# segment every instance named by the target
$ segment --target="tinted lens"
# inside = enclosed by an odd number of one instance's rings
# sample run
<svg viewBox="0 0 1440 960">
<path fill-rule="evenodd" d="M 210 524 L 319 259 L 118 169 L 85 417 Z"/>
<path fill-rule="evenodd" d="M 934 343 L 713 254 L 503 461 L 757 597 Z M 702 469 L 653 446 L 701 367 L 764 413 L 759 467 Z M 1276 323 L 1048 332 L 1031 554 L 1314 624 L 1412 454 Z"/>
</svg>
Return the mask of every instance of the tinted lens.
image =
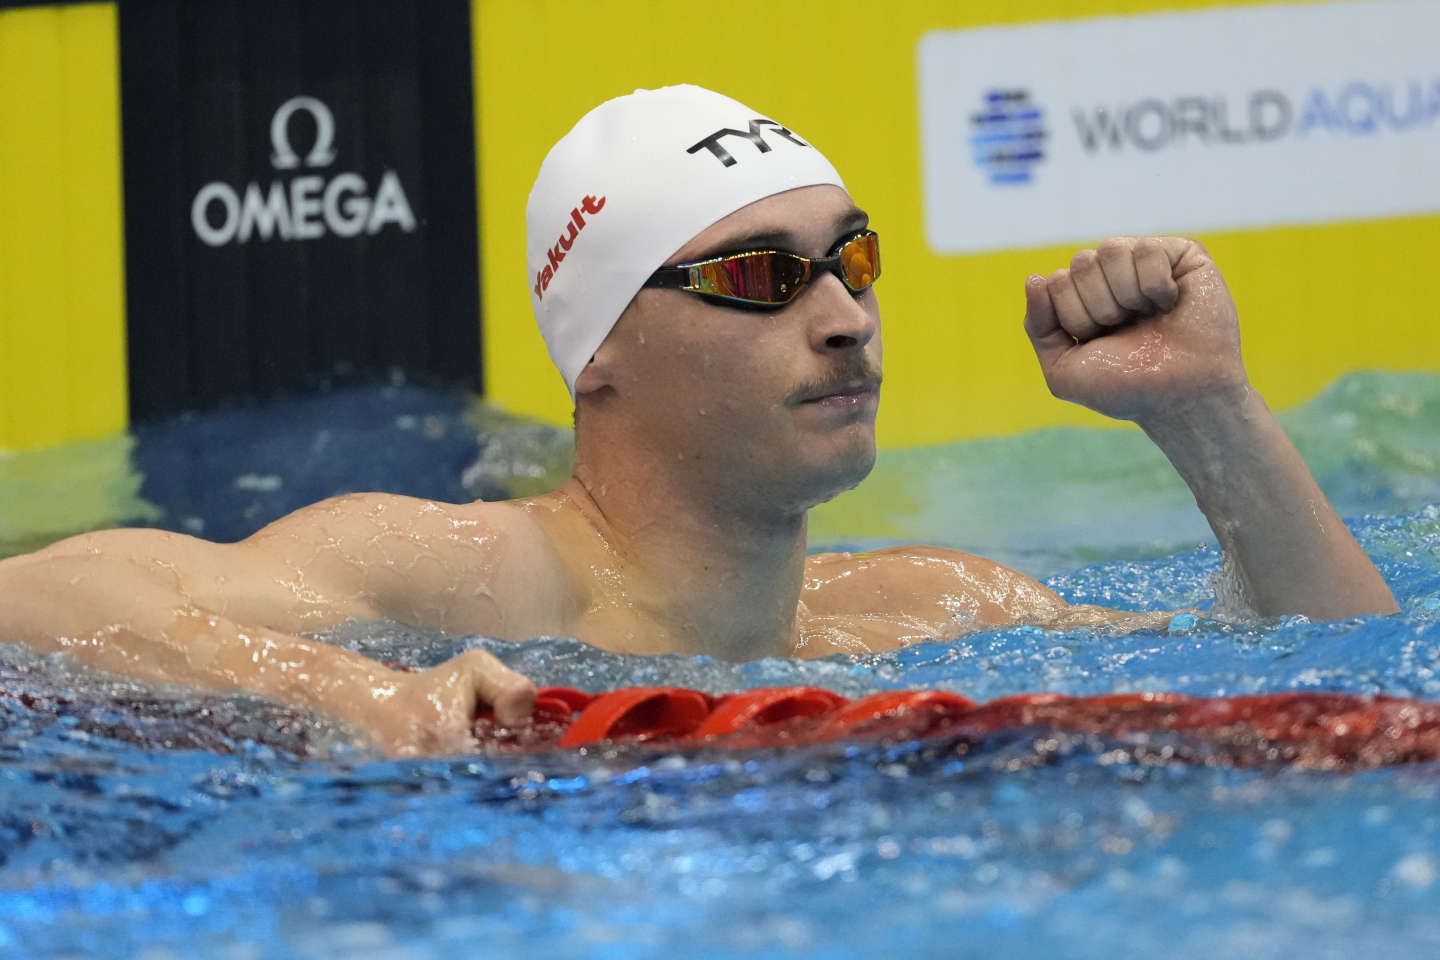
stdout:
<svg viewBox="0 0 1440 960">
<path fill-rule="evenodd" d="M 795 296 L 805 281 L 808 273 L 808 264 L 799 258 L 789 254 L 772 252 L 741 255 L 701 266 L 701 292 L 724 297 L 762 303 L 787 303 Z"/>
<path fill-rule="evenodd" d="M 842 247 L 838 254 L 844 282 L 853 291 L 858 292 L 867 288 L 880 276 L 880 264 L 878 244 L 878 234 L 868 233 L 850 240 Z"/>
</svg>

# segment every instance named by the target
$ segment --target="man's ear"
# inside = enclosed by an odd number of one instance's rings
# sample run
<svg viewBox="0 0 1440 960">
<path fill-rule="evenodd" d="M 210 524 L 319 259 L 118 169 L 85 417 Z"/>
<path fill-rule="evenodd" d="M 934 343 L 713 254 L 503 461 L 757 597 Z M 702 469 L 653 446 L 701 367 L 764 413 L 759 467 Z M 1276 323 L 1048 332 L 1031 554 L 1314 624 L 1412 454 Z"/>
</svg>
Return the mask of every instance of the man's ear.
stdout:
<svg viewBox="0 0 1440 960">
<path fill-rule="evenodd" d="M 591 394 L 616 385 L 617 375 L 624 349 L 622 343 L 625 337 L 623 332 L 617 336 L 616 332 L 626 325 L 627 318 L 636 303 L 632 300 L 577 378 L 575 388 L 576 396 Z"/>
<path fill-rule="evenodd" d="M 602 357 L 604 346 L 602 347 L 581 372 L 577 378 L 575 388 L 576 396 L 592 394 L 611 385 L 610 369 Z"/>
</svg>

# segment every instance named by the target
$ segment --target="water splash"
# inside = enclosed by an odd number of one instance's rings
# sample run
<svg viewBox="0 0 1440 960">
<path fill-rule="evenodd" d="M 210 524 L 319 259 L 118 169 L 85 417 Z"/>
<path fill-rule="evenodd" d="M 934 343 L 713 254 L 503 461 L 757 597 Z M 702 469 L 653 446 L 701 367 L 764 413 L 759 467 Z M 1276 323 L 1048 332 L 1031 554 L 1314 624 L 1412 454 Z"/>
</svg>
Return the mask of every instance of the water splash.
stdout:
<svg viewBox="0 0 1440 960">
<path fill-rule="evenodd" d="M 320 718 L 239 698 L 206 698 L 74 672 L 66 663 L 1 644 L 0 773 L 0 954 L 261 957 L 383 956 L 446 957 L 476 950 L 636 957 L 911 956 L 1107 957 L 1157 951 L 1178 958 L 1412 956 L 1440 953 L 1440 778 L 1433 766 L 1352 774 L 1228 770 L 1155 762 L 1166 745 L 1019 733 L 963 758 L 932 744 L 828 745 L 780 753 L 635 755 L 619 751 L 387 762 L 347 745 L 347 731 Z M 511 645 L 413 632 L 390 624 L 349 624 L 327 638 L 385 659 L 424 665 L 481 645 L 543 682 L 595 689 L 664 681 L 718 691 L 781 683 L 816 683 L 852 696 L 895 687 L 942 687 L 982 699 L 1038 688 L 1083 693 L 1160 688 L 1205 695 L 1330 688 L 1440 699 L 1440 377 L 1350 377 L 1285 421 L 1401 600 L 1402 614 L 1317 624 L 1298 618 L 1234 624 L 1204 615 L 1124 638 L 1016 627 L 868 657 L 730 664 L 698 658 L 614 656 L 559 637 Z M 1185 496 L 1124 432 L 1057 431 L 899 455 L 880 477 L 877 518 L 862 498 L 826 513 L 816 527 L 839 542 L 910 539 L 1003 549 L 1069 599 L 1140 610 L 1209 604 L 1220 560 Z M 207 529 L 245 530 L 356 465 L 281 455 L 321 445 L 321 430 L 352 430 L 345 450 L 384 450 L 397 430 L 406 456 L 381 458 L 366 484 L 384 488 L 403 469 L 414 493 L 452 484 L 481 454 L 464 405 L 407 394 L 373 401 L 396 416 L 370 424 L 257 414 L 246 428 L 277 435 L 263 462 L 225 459 L 221 483 L 197 466 L 191 492 L 147 484 L 168 524 L 206 508 Z M 1032 469 L 1052 456 L 1048 477 L 1073 468 L 1084 512 L 1056 504 Z M 499 441 L 493 462 L 524 463 L 526 442 Z M 184 425 L 137 440 L 186 447 Z M 212 485 L 232 492 L 209 501 L 194 499 Z M 245 474 L 281 481 L 233 485 Z M 907 468 L 936 475 L 901 481 Z"/>
</svg>

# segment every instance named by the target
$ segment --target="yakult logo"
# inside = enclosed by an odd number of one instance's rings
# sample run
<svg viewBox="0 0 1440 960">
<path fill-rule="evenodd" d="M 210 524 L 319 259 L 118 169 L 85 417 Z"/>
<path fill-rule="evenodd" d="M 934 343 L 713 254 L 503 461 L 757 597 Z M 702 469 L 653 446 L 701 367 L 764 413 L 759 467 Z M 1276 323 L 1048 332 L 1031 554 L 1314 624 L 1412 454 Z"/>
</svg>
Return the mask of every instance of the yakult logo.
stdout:
<svg viewBox="0 0 1440 960">
<path fill-rule="evenodd" d="M 586 224 L 585 214 L 596 215 L 605 207 L 606 198 L 586 195 L 579 205 L 573 208 L 564 231 L 559 236 L 556 244 L 547 249 L 547 260 L 537 272 L 534 290 L 537 299 L 543 300 L 544 294 Z"/>
<path fill-rule="evenodd" d="M 287 181 L 273 180 L 266 187 L 252 181 L 241 190 L 221 181 L 207 183 L 196 193 L 191 210 L 192 225 L 198 238 L 212 248 L 256 239 L 309 240 L 331 235 L 346 237 L 375 234 L 392 224 L 408 234 L 416 229 L 416 218 L 395 170 L 385 170 L 372 199 L 366 179 L 358 172 L 341 172 L 328 179 L 318 174 L 302 174 Z M 271 119 L 271 164 L 278 171 L 325 168 L 334 163 L 336 156 L 333 147 L 336 121 L 325 103 L 310 96 L 298 96 L 283 103 Z M 316 129 L 315 143 L 302 159 L 296 152 L 290 138 L 291 119 L 301 110 L 311 115 Z"/>
</svg>

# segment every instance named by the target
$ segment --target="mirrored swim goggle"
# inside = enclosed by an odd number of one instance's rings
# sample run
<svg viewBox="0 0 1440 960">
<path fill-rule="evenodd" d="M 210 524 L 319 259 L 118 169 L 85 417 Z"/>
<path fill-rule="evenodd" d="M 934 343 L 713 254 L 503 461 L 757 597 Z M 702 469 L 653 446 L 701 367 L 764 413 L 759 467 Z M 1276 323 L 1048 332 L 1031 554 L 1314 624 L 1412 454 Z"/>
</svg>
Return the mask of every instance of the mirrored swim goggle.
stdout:
<svg viewBox="0 0 1440 960">
<path fill-rule="evenodd" d="M 857 294 L 869 288 L 880 275 L 878 236 L 874 231 L 867 230 L 839 242 L 828 257 L 809 258 L 783 251 L 748 251 L 659 269 L 645 282 L 644 287 L 675 289 L 764 309 L 778 309 L 794 300 L 818 272 L 831 272 L 853 293 Z"/>
</svg>

